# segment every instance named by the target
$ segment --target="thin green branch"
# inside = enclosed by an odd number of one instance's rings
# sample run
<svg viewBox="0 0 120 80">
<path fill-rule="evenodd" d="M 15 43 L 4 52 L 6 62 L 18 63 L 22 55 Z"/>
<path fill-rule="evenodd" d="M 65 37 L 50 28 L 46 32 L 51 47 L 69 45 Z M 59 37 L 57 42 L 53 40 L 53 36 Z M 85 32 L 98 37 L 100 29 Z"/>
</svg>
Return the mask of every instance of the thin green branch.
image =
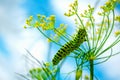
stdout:
<svg viewBox="0 0 120 80">
<path fill-rule="evenodd" d="M 45 34 L 38 28 L 37 28 L 39 31 L 41 33 L 47 38 L 49 39 L 56 44 L 60 46 L 62 46 L 62 45 L 56 42 L 50 38 Z"/>
<path fill-rule="evenodd" d="M 45 65 L 44 67 L 38 59 L 36 59 L 26 48 L 26 50 L 33 59 L 38 62 L 48 77 L 49 79 L 51 77 L 49 77 L 51 75 L 53 79 L 53 75 L 51 74 L 49 75 L 48 72 L 44 69 Z M 54 80 L 55 80 L 55 79 L 54 78 Z"/>
<path fill-rule="evenodd" d="M 102 52 L 98 54 L 97 57 L 99 56 L 114 46 L 119 42 L 120 42 L 120 40 L 116 40 L 118 41 L 114 41 L 112 44 L 102 51 L 100 51 Z"/>
<path fill-rule="evenodd" d="M 94 24 L 92 18 L 90 16 L 90 20 L 92 24 L 92 35 L 93 33 L 92 37 L 93 36 L 92 46 L 94 49 L 94 45 L 95 41 L 94 40 L 95 36 L 94 32 L 95 34 Z"/>
<path fill-rule="evenodd" d="M 78 18 L 83 28 L 85 29 L 85 27 L 83 23 L 83 22 L 77 12 L 76 15 Z M 90 42 L 88 37 L 88 33 L 87 36 L 86 36 L 89 48 L 89 51 L 91 49 Z"/>
<path fill-rule="evenodd" d="M 41 65 L 32 60 L 27 56 L 25 54 L 25 58 L 29 60 L 31 63 L 32 61 L 32 65 L 33 63 L 39 66 L 41 66 Z M 27 62 L 27 63 L 31 64 L 28 62 Z"/>
<path fill-rule="evenodd" d="M 104 45 L 108 38 L 106 37 L 110 37 L 107 35 L 110 34 L 109 29 L 110 29 L 109 26 L 110 28 L 109 16 L 107 16 L 108 22 L 108 27 L 106 31 L 106 34 L 104 36 L 102 41 L 100 45 L 96 51 L 95 53 L 97 54 Z M 100 38 L 100 37 L 99 36 L 99 38 Z M 99 39 L 98 40 L 99 42 Z M 97 44 L 98 44 L 98 43 L 97 42 Z"/>
<path fill-rule="evenodd" d="M 106 57 L 102 57 L 95 59 L 97 60 L 107 58 L 110 56 L 105 56 Z M 120 54 L 120 52 L 118 52 L 111 55 L 111 56 L 115 56 L 119 54 Z"/>
<path fill-rule="evenodd" d="M 37 59 L 26 49 L 25 49 L 34 60 L 35 60 L 42 66 L 41 62 Z"/>
<path fill-rule="evenodd" d="M 63 37 L 60 38 L 63 39 L 65 42 L 67 42 L 67 40 L 71 40 L 64 35 L 63 35 Z M 63 34 L 59 32 L 55 27 L 54 30 L 57 31 L 60 34 Z M 63 38 L 63 37 L 65 37 Z M 66 39 L 68 39 L 66 40 Z M 64 39 L 65 38 L 65 39 Z"/>
<path fill-rule="evenodd" d="M 111 28 L 109 32 L 107 32 L 108 35 L 104 38 L 101 44 L 96 52 L 96 54 L 101 50 L 99 49 L 103 49 L 102 48 L 110 36 L 114 27 L 114 23 L 115 15 L 114 10 L 112 11 L 113 13 L 113 20 Z M 109 19 L 109 18 L 108 17 L 108 19 Z M 111 48 L 111 47 L 110 46 L 110 48 Z"/>
<path fill-rule="evenodd" d="M 97 48 L 99 41 L 101 35 L 104 22 L 105 17 L 105 13 L 102 20 L 101 28 L 100 26 L 100 32 L 98 36 L 96 41 L 97 43 L 96 44 L 96 48 Z"/>
<path fill-rule="evenodd" d="M 63 79 L 66 80 L 69 75 L 74 72 L 76 71 L 74 70 L 72 71 L 68 72 L 70 73 L 64 73 L 67 74 L 65 78 Z"/>
<path fill-rule="evenodd" d="M 85 29 L 85 27 L 82 20 L 78 14 L 77 12 L 76 15 L 78 18 L 83 28 Z"/>
<path fill-rule="evenodd" d="M 111 54 L 104 60 L 100 62 L 95 63 L 94 65 L 100 64 L 105 62 L 109 60 L 112 56 L 113 51 L 111 47 Z M 102 57 L 102 59 L 103 59 L 103 58 Z"/>
<path fill-rule="evenodd" d="M 22 77 L 27 80 L 31 80 L 29 79 L 25 76 L 21 74 L 15 72 L 16 74 Z"/>
</svg>

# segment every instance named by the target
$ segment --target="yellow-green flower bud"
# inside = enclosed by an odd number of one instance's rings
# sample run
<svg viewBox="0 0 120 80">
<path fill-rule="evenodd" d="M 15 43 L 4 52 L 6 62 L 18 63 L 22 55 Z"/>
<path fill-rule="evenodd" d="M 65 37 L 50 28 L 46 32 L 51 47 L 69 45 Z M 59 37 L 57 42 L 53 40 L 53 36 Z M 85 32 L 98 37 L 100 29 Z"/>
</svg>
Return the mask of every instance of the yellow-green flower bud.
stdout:
<svg viewBox="0 0 120 80">
<path fill-rule="evenodd" d="M 118 31 L 115 31 L 115 36 L 118 37 L 116 36 L 120 35 L 120 30 L 116 30 Z"/>
<path fill-rule="evenodd" d="M 79 80 L 82 75 L 82 70 L 80 69 L 78 70 L 76 70 L 76 80 Z"/>
</svg>

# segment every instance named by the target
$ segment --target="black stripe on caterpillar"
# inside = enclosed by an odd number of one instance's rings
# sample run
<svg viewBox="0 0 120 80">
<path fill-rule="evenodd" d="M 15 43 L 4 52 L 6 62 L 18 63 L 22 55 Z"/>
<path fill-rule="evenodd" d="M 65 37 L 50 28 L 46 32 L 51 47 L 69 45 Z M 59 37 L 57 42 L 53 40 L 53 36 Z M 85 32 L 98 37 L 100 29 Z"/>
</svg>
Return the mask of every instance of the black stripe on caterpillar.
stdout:
<svg viewBox="0 0 120 80">
<path fill-rule="evenodd" d="M 78 48 L 79 48 L 80 45 L 85 41 L 86 41 L 86 38 L 85 38 L 87 34 L 85 29 L 82 29 L 80 28 L 77 33 L 73 39 L 74 40 L 71 40 L 62 46 L 55 55 L 52 60 L 53 65 L 56 65 L 65 57 Z"/>
</svg>

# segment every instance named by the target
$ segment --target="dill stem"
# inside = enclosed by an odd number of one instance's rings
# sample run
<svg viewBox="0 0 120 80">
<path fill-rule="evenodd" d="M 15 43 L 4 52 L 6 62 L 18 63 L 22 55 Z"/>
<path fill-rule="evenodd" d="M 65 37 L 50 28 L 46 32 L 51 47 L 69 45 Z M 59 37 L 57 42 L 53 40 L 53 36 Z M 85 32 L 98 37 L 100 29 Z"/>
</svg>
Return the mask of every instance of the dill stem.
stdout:
<svg viewBox="0 0 120 80">
<path fill-rule="evenodd" d="M 63 37 L 61 37 L 65 42 L 67 42 L 67 40 L 71 40 L 65 36 L 64 34 Z M 53 29 L 58 32 L 59 34 L 63 34 L 55 28 Z M 66 39 L 68 39 L 66 40 Z"/>
<path fill-rule="evenodd" d="M 102 33 L 102 29 L 104 24 L 105 15 L 104 15 L 102 20 L 102 24 L 100 28 L 100 32 L 97 38 L 96 46 L 95 47 L 99 46 L 98 45 L 99 40 Z M 107 36 L 107 33 L 106 34 Z M 105 37 L 106 37 L 106 36 L 105 35 Z"/>
<path fill-rule="evenodd" d="M 111 45 L 104 50 L 100 52 L 97 56 L 98 57 L 99 56 L 114 46 L 118 43 L 120 42 L 120 40 L 118 40 L 119 38 L 118 39 L 114 41 Z"/>
<path fill-rule="evenodd" d="M 94 24 L 91 17 L 90 16 L 90 20 L 92 25 L 93 30 L 92 31 L 93 36 L 92 34 L 93 37 L 92 46 L 94 49 L 94 44 L 95 40 L 94 42 L 95 35 L 94 32 L 95 34 Z"/>
<path fill-rule="evenodd" d="M 85 27 L 82 20 L 78 14 L 77 12 L 76 15 L 78 18 L 83 28 L 85 29 Z M 88 37 L 88 33 L 86 39 L 87 37 L 87 40 L 89 48 L 89 51 L 91 49 L 90 42 Z"/>
<path fill-rule="evenodd" d="M 83 28 L 85 29 L 85 27 L 82 20 L 81 19 L 77 13 L 76 14 L 76 15 L 78 18 Z"/>
<path fill-rule="evenodd" d="M 60 46 L 62 46 L 62 45 L 56 42 L 52 39 L 50 38 L 45 34 L 38 28 L 37 28 L 41 34 L 42 34 L 47 38 L 49 39 L 56 44 Z"/>
<path fill-rule="evenodd" d="M 95 80 L 93 79 L 94 77 L 94 60 L 92 59 L 89 60 L 90 66 L 90 80 Z"/>
<path fill-rule="evenodd" d="M 95 54 L 97 55 L 97 54 L 101 49 L 104 45 L 110 36 L 113 30 L 114 26 L 115 14 L 113 9 L 112 13 L 113 11 L 113 18 L 112 27 L 111 25 L 110 31 L 109 31 L 105 34 L 104 38 L 99 47 Z M 109 19 L 109 17 L 107 15 L 108 21 L 108 26 L 110 26 Z M 113 42 L 114 43 L 117 41 Z M 113 47 L 112 45 L 111 47 Z M 107 48 L 106 50 L 108 50 Z M 109 46 L 109 48 L 110 48 L 110 47 Z M 99 53 L 99 55 L 100 55 L 100 54 Z"/>
</svg>

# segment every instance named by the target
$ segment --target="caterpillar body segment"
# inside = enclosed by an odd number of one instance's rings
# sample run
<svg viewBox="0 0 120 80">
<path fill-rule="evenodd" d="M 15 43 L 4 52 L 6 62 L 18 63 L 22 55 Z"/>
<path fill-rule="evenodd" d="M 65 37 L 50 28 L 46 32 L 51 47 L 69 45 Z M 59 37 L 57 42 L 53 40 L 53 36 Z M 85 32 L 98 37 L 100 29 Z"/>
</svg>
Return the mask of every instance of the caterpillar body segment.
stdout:
<svg viewBox="0 0 120 80">
<path fill-rule="evenodd" d="M 78 48 L 79 48 L 80 45 L 85 41 L 87 40 L 85 38 L 87 34 L 85 30 L 86 29 L 79 29 L 79 30 L 75 36 L 73 40 L 71 40 L 62 46 L 55 55 L 53 59 L 52 60 L 53 65 L 57 65 L 60 61 L 72 52 Z"/>
</svg>

